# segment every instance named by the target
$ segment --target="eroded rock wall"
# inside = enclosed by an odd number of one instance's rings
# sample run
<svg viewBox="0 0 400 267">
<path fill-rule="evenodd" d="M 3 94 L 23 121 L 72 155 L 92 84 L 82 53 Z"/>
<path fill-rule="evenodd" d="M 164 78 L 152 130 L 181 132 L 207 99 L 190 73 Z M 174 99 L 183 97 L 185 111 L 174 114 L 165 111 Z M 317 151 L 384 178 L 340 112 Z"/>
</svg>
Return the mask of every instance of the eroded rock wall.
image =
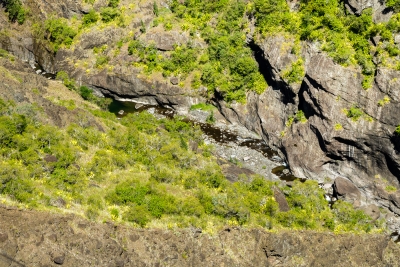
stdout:
<svg viewBox="0 0 400 267">
<path fill-rule="evenodd" d="M 219 103 L 222 113 L 232 122 L 240 123 L 262 135 L 269 145 L 278 149 L 284 154 L 294 175 L 298 177 L 315 179 L 323 183 L 328 183 L 338 177 L 345 177 L 351 180 L 363 193 L 362 203 L 376 202 L 387 207 L 392 205 L 387 197 L 381 199 L 375 191 L 383 191 L 387 185 L 399 186 L 400 170 L 400 159 L 398 153 L 399 139 L 394 132 L 398 124 L 399 96 L 398 92 L 400 72 L 383 68 L 379 68 L 372 88 L 366 90 L 362 88 L 362 76 L 359 69 L 352 67 L 344 67 L 335 63 L 330 57 L 309 44 L 303 44 L 303 56 L 305 60 L 305 77 L 299 84 L 287 84 L 281 74 L 297 58 L 284 50 L 290 40 L 284 41 L 284 37 L 271 37 L 258 43 L 258 49 L 262 49 L 263 59 L 258 63 L 268 65 L 269 88 L 261 96 L 249 92 L 247 105 Z M 356 108 L 363 113 L 357 121 L 346 116 L 351 108 Z M 295 120 L 291 123 L 289 119 L 299 110 L 303 111 L 307 121 L 301 122 Z M 385 97 L 391 99 L 382 104 Z"/>
</svg>

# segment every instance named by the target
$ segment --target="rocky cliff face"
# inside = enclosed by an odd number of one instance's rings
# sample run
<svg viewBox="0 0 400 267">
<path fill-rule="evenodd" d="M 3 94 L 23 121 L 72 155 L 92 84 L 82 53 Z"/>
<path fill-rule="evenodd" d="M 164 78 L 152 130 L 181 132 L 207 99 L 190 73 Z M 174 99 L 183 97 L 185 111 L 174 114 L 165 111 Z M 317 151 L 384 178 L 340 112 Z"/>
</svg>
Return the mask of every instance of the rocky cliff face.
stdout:
<svg viewBox="0 0 400 267">
<path fill-rule="evenodd" d="M 374 202 L 387 207 L 398 213 L 400 205 L 398 194 L 386 192 L 384 187 L 391 185 L 399 188 L 400 160 L 398 153 L 400 146 L 400 138 L 393 133 L 399 122 L 397 116 L 400 98 L 398 91 L 400 72 L 378 68 L 372 89 L 364 90 L 361 86 L 362 77 L 360 70 L 353 67 L 344 67 L 337 64 L 330 58 L 312 45 L 307 43 L 302 44 L 302 55 L 305 60 L 305 78 L 298 84 L 288 84 L 282 77 L 282 73 L 297 57 L 286 48 L 285 44 L 292 41 L 281 37 L 271 37 L 259 40 L 251 45 L 259 62 L 260 67 L 270 86 L 263 94 L 248 93 L 246 105 L 232 103 L 228 105 L 216 95 L 214 101 L 227 121 L 233 124 L 240 124 L 257 133 L 272 147 L 280 150 L 285 157 L 293 174 L 298 177 L 315 179 L 329 184 L 337 177 L 345 177 L 354 183 L 363 193 L 362 203 Z M 90 86 L 105 94 L 121 98 L 131 98 L 138 102 L 165 105 L 180 109 L 188 109 L 192 104 L 205 101 L 202 89 L 194 90 L 174 85 L 157 77 L 144 77 L 126 65 L 135 60 L 123 48 L 117 56 L 111 57 L 112 70 L 87 69 L 78 62 L 83 59 L 93 65 L 92 54 L 93 48 L 117 41 L 122 35 L 121 30 L 111 26 L 96 32 L 86 32 L 79 36 L 76 44 L 69 50 L 60 49 L 56 54 L 49 52 L 43 44 L 35 40 L 28 27 L 9 24 L 4 17 L 0 15 L 0 23 L 11 30 L 0 34 L 0 47 L 9 51 L 25 60 L 37 60 L 47 71 L 54 72 L 65 70 L 79 82 Z M 161 31 L 151 32 L 140 36 L 138 29 L 142 21 L 149 22 L 152 15 L 152 3 L 143 3 L 138 6 L 143 17 L 135 19 L 123 30 L 137 33 L 139 39 L 154 41 L 160 50 L 168 50 L 176 43 L 187 42 L 187 36 L 174 36 L 173 32 L 166 33 Z M 31 10 L 43 18 L 54 12 L 63 17 L 79 16 L 89 11 L 88 7 L 74 1 L 50 1 L 49 5 L 41 1 L 26 1 Z M 383 11 L 380 3 L 347 2 L 353 13 L 373 5 L 375 14 L 389 14 Z M 299 110 L 303 111 L 306 121 L 289 121 Z M 95 10 L 105 5 L 107 1 L 96 1 Z M 359 113 L 357 118 L 348 113 L 353 107 Z M 112 56 L 113 51 L 105 51 Z M 204 45 L 200 40 L 197 45 Z"/>
<path fill-rule="evenodd" d="M 259 229 L 247 230 L 236 228 L 228 228 L 213 235 L 202 233 L 199 229 L 177 230 L 153 230 L 135 229 L 109 223 L 97 224 L 72 215 L 59 215 L 33 211 L 25 211 L 0 206 L 0 266 L 147 266 L 399 266 L 398 258 L 399 246 L 382 235 L 339 235 L 311 232 L 292 232 L 270 233 Z"/>
<path fill-rule="evenodd" d="M 398 150 L 398 137 L 394 132 L 398 122 L 397 113 L 399 106 L 399 99 L 397 89 L 400 72 L 382 68 L 378 68 L 373 88 L 366 90 L 361 87 L 362 78 L 358 69 L 344 67 L 337 64 L 330 58 L 310 45 L 304 43 L 303 52 L 305 60 L 305 76 L 301 83 L 292 85 L 285 82 L 281 75 L 282 71 L 296 59 L 294 55 L 281 53 L 284 42 L 282 37 L 260 41 L 257 48 L 262 55 L 258 62 L 265 65 L 270 86 L 263 95 L 249 94 L 247 105 L 229 105 L 219 102 L 221 112 L 232 122 L 240 123 L 262 135 L 269 145 L 279 149 L 285 156 L 294 175 L 318 180 L 324 184 L 340 176 L 348 178 L 364 193 L 362 202 L 375 201 L 387 207 L 393 204 L 387 196 L 381 197 L 376 191 L 384 192 L 387 185 L 399 186 L 400 168 Z M 299 110 L 303 111 L 307 121 L 290 123 L 290 118 Z M 356 106 L 360 113 L 360 119 L 349 118 L 348 111 Z M 385 97 L 390 100 L 382 102 Z"/>
<path fill-rule="evenodd" d="M 400 175 L 397 136 L 393 133 L 398 124 L 397 113 L 399 106 L 399 98 L 397 92 L 399 72 L 382 68 L 378 69 L 373 88 L 365 90 L 361 87 L 362 78 L 358 69 L 346 68 L 334 63 L 333 60 L 309 45 L 305 46 L 303 52 L 306 59 L 306 75 L 300 84 L 289 85 L 281 78 L 280 73 L 292 60 L 290 55 L 280 55 L 282 40 L 278 38 L 271 38 L 260 43 L 259 46 L 263 53 L 263 61 L 259 63 L 269 65 L 270 87 L 265 93 L 259 96 L 254 94 L 249 95 L 247 106 L 233 105 L 228 109 L 225 105 L 221 105 L 222 112 L 232 121 L 237 121 L 263 135 L 272 147 L 276 147 L 284 153 L 295 176 L 315 179 L 321 182 L 341 176 L 348 178 L 364 192 L 364 202 L 376 200 L 388 208 L 391 204 L 375 194 L 377 187 L 382 188 L 387 182 L 398 187 Z M 301 109 L 308 120 L 305 122 L 296 122 L 288 125 L 289 117 Z M 356 106 L 360 113 L 360 119 L 349 118 L 348 111 Z M 389 97 L 390 101 L 377 105 L 384 97 Z M 253 116 L 246 116 L 249 112 Z"/>
</svg>

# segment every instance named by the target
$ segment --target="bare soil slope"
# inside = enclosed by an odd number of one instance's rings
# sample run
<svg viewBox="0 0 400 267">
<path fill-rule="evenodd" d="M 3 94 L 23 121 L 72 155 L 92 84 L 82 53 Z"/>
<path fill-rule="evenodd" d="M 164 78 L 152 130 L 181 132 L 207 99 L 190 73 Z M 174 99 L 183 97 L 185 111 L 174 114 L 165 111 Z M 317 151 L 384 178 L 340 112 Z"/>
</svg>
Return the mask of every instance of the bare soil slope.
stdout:
<svg viewBox="0 0 400 267">
<path fill-rule="evenodd" d="M 73 215 L 63 215 L 37 211 L 21 210 L 14 208 L 0 207 L 0 266 L 131 266 L 347 266 L 399 266 L 400 247 L 383 235 L 335 235 L 330 233 L 294 232 L 269 233 L 259 229 L 249 230 L 238 228 L 228 228 L 212 236 L 194 229 L 176 230 L 136 229 L 107 222 L 102 224 L 91 222 Z"/>
</svg>

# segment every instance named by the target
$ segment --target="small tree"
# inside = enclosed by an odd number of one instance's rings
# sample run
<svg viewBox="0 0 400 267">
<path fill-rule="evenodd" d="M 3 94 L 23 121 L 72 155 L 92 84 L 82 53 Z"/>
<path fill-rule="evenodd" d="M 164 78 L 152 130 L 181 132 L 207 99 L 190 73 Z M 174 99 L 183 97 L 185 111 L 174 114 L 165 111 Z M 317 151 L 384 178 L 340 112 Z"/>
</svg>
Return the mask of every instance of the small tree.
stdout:
<svg viewBox="0 0 400 267">
<path fill-rule="evenodd" d="M 156 17 L 160 16 L 159 15 L 159 10 L 158 6 L 156 2 L 154 2 L 153 5 L 153 12 Z"/>
<path fill-rule="evenodd" d="M 4 7 L 5 5 L 6 11 L 8 14 L 9 20 L 13 22 L 17 21 L 19 24 L 23 24 L 23 23 L 25 20 L 25 14 L 26 12 L 22 5 L 21 1 L 19 0 L 5 0 Z"/>
</svg>

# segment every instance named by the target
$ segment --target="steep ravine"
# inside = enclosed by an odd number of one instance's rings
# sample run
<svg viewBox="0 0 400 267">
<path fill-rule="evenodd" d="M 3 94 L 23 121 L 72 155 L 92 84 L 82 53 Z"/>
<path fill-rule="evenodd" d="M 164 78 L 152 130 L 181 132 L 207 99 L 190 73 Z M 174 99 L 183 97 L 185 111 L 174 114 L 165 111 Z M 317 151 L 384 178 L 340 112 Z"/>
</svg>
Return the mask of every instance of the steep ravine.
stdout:
<svg viewBox="0 0 400 267">
<path fill-rule="evenodd" d="M 313 179 L 326 183 L 332 183 L 338 177 L 343 177 L 352 182 L 362 193 L 361 206 L 373 203 L 388 208 L 396 214 L 400 214 L 400 194 L 396 192 L 388 192 L 384 189 L 389 186 L 399 187 L 400 161 L 398 153 L 398 139 L 394 132 L 398 123 L 397 112 L 400 106 L 400 96 L 398 92 L 400 72 L 378 67 L 372 89 L 364 90 L 361 85 L 362 78 L 361 71 L 354 67 L 344 67 L 337 64 L 314 44 L 305 42 L 301 44 L 301 55 L 305 60 L 305 76 L 301 82 L 289 85 L 280 75 L 298 56 L 291 53 L 286 44 L 293 41 L 281 36 L 265 38 L 254 38 L 258 41 L 249 44 L 260 66 L 260 70 L 268 82 L 269 88 L 261 95 L 251 92 L 247 93 L 247 104 L 225 103 L 217 93 L 213 100 L 227 124 L 243 126 L 262 137 L 269 146 L 280 151 L 280 156 L 284 157 L 294 175 L 301 178 Z M 129 98 L 141 103 L 168 106 L 185 113 L 192 104 L 206 101 L 203 88 L 196 90 L 190 90 L 171 84 L 169 80 L 143 78 L 139 72 L 127 65 L 132 59 L 125 49 L 109 62 L 114 66 L 113 71 L 92 69 L 88 72 L 74 64 L 75 60 L 88 57 L 93 48 L 109 43 L 116 42 L 121 36 L 121 30 L 110 26 L 100 32 L 86 32 L 79 36 L 72 49 L 61 49 L 55 54 L 51 53 L 42 42 L 34 39 L 29 25 L 10 24 L 3 13 L 0 17 L 0 24 L 9 29 L 8 34 L 0 35 L 0 47 L 9 51 L 21 59 L 39 62 L 47 72 L 65 71 L 80 84 L 85 84 L 105 94 L 116 97 Z M 33 12 L 42 19 L 54 12 L 60 16 L 68 18 L 86 13 L 88 7 L 72 1 L 61 3 L 52 0 L 48 6 L 41 1 L 26 1 Z M 362 111 L 363 115 L 357 122 L 346 116 L 346 110 L 356 107 Z M 152 4 L 143 4 L 140 8 L 146 23 L 151 20 Z M 294 116 L 299 110 L 303 111 L 307 121 L 288 123 L 290 117 Z M 390 99 L 389 103 L 382 106 L 377 105 L 387 95 Z M 140 23 L 136 19 L 129 27 L 136 29 Z M 94 8 L 99 9 L 104 1 L 100 1 Z M 174 40 L 168 39 L 168 45 L 172 45 Z M 146 39 L 145 33 L 141 38 Z"/>
<path fill-rule="evenodd" d="M 157 266 L 315 266 L 397 266 L 399 247 L 387 234 L 364 234 L 360 235 L 348 234 L 338 235 L 327 232 L 297 231 L 293 230 L 289 231 L 269 232 L 263 228 L 249 229 L 238 227 L 227 227 L 217 232 L 208 232 L 204 229 L 192 228 L 181 229 L 164 227 L 163 229 L 137 229 L 107 220 L 101 223 L 89 221 L 76 215 L 66 214 L 54 214 L 48 211 L 37 211 L 0 206 L 0 266 Z M 48 80 L 34 74 L 29 65 L 22 63 L 17 60 L 13 62 L 1 59 L 6 62 L 5 68 L 19 71 L 18 75 L 24 82 L 21 87 L 18 82 L 0 91 L 1 97 L 38 102 L 51 117 L 55 124 L 61 126 L 76 119 L 80 109 L 70 111 L 65 108 L 57 106 L 42 96 L 50 94 L 44 89 L 47 85 L 63 87 L 59 82 Z M 68 90 L 59 90 L 52 91 L 54 98 L 59 93 L 66 94 Z M 38 94 L 31 90 L 31 85 L 43 94 Z M 90 123 L 95 125 L 96 121 L 91 118 Z M 83 101 L 78 97 L 74 101 Z"/>
<path fill-rule="evenodd" d="M 302 178 L 310 178 L 326 183 L 332 183 L 336 177 L 345 177 L 357 186 L 363 194 L 361 205 L 372 203 L 388 208 L 397 214 L 400 206 L 398 193 L 385 193 L 385 188 L 388 184 L 398 187 L 399 158 L 393 143 L 399 99 L 395 89 L 399 82 L 393 78 L 400 76 L 398 72 L 379 69 L 375 81 L 375 86 L 367 91 L 361 88 L 361 78 L 358 70 L 349 69 L 336 64 L 324 54 L 309 45 L 305 44 L 302 52 L 306 60 L 306 75 L 301 83 L 292 85 L 286 83 L 279 75 L 293 60 L 293 56 L 289 54 L 281 56 L 279 47 L 285 43 L 285 38 L 269 38 L 258 44 L 251 44 L 260 65 L 260 69 L 271 85 L 261 96 L 249 91 L 246 105 L 234 103 L 228 105 L 219 97 L 212 98 L 227 124 L 243 126 L 261 136 L 270 147 L 278 150 L 288 163 L 293 175 Z M 126 54 L 119 55 L 115 60 L 115 66 L 112 72 L 105 70 L 91 74 L 73 66 L 69 59 L 84 55 L 84 50 L 78 46 L 73 51 L 60 49 L 54 56 L 42 49 L 25 28 L 2 21 L 16 31 L 27 31 L 22 39 L 11 36 L 2 36 L 0 42 L 1 46 L 23 60 L 38 61 L 47 72 L 67 71 L 79 84 L 85 84 L 104 94 L 116 97 L 129 98 L 139 103 L 169 106 L 185 114 L 192 105 L 206 100 L 200 93 L 186 90 L 168 82 L 145 80 L 124 65 Z M 343 111 L 355 105 L 359 107 L 373 119 L 372 123 L 363 118 L 354 123 Z M 306 123 L 294 122 L 289 128 L 286 124 L 290 116 L 294 116 L 298 110 L 303 110 L 307 119 Z M 387 94 L 392 98 L 389 104 L 379 108 L 376 103 Z M 341 129 L 335 131 L 335 125 L 340 125 Z"/>
<path fill-rule="evenodd" d="M 272 147 L 280 150 L 287 160 L 293 173 L 298 176 L 316 179 L 331 184 L 339 175 L 350 179 L 364 194 L 360 200 L 362 205 L 375 203 L 386 207 L 400 215 L 400 196 L 396 193 L 389 193 L 384 189 L 388 183 L 398 186 L 398 139 L 393 133 L 396 123 L 397 95 L 396 91 L 397 83 L 392 80 L 400 75 L 394 71 L 379 70 L 374 87 L 366 92 L 359 85 L 359 80 L 351 82 L 357 71 L 347 74 L 348 70 L 335 64 L 321 53 L 305 49 L 307 72 L 301 84 L 293 86 L 286 84 L 278 75 L 282 68 L 277 66 L 279 62 L 272 60 L 267 48 L 259 44 L 256 52 L 260 62 L 268 63 L 267 68 L 260 66 L 260 71 L 270 70 L 266 76 L 270 86 L 266 92 L 260 95 L 249 93 L 247 105 L 234 104 L 228 105 L 216 96 L 214 104 L 219 108 L 224 123 L 243 126 L 259 135 Z M 273 233 L 258 229 L 227 228 L 219 233 L 202 233 L 200 229 L 165 230 L 134 229 L 108 222 L 102 224 L 91 222 L 73 215 L 58 215 L 35 211 L 29 211 L 0 206 L 0 266 L 171 266 L 363 266 L 398 266 L 399 247 L 386 235 L 339 235 L 302 231 Z M 90 75 L 66 62 L 64 59 L 80 55 L 61 50 L 53 57 L 38 48 L 31 36 L 22 39 L 3 37 L 0 41 L 0 47 L 5 48 L 21 59 L 40 62 L 48 72 L 66 70 L 78 81 L 111 96 L 136 99 L 137 102 L 170 106 L 184 114 L 192 104 L 206 101 L 200 94 L 189 95 L 184 90 L 169 83 L 145 81 L 122 66 L 116 66 L 112 74 L 106 71 Z M 344 115 L 341 109 L 351 107 L 355 102 L 365 108 L 365 112 L 374 118 L 374 122 L 363 121 L 353 122 Z M 303 110 L 307 119 L 306 123 L 296 122 L 289 127 L 285 125 L 289 117 L 299 110 Z M 386 94 L 392 98 L 391 104 L 382 108 L 376 107 L 376 102 Z M 68 116 L 48 108 L 53 115 L 60 118 L 60 126 Z M 396 217 L 388 216 L 394 229 L 398 226 Z M 338 131 L 333 128 L 339 122 L 344 129 Z M 347 88 L 355 88 L 353 96 Z"/>
</svg>

